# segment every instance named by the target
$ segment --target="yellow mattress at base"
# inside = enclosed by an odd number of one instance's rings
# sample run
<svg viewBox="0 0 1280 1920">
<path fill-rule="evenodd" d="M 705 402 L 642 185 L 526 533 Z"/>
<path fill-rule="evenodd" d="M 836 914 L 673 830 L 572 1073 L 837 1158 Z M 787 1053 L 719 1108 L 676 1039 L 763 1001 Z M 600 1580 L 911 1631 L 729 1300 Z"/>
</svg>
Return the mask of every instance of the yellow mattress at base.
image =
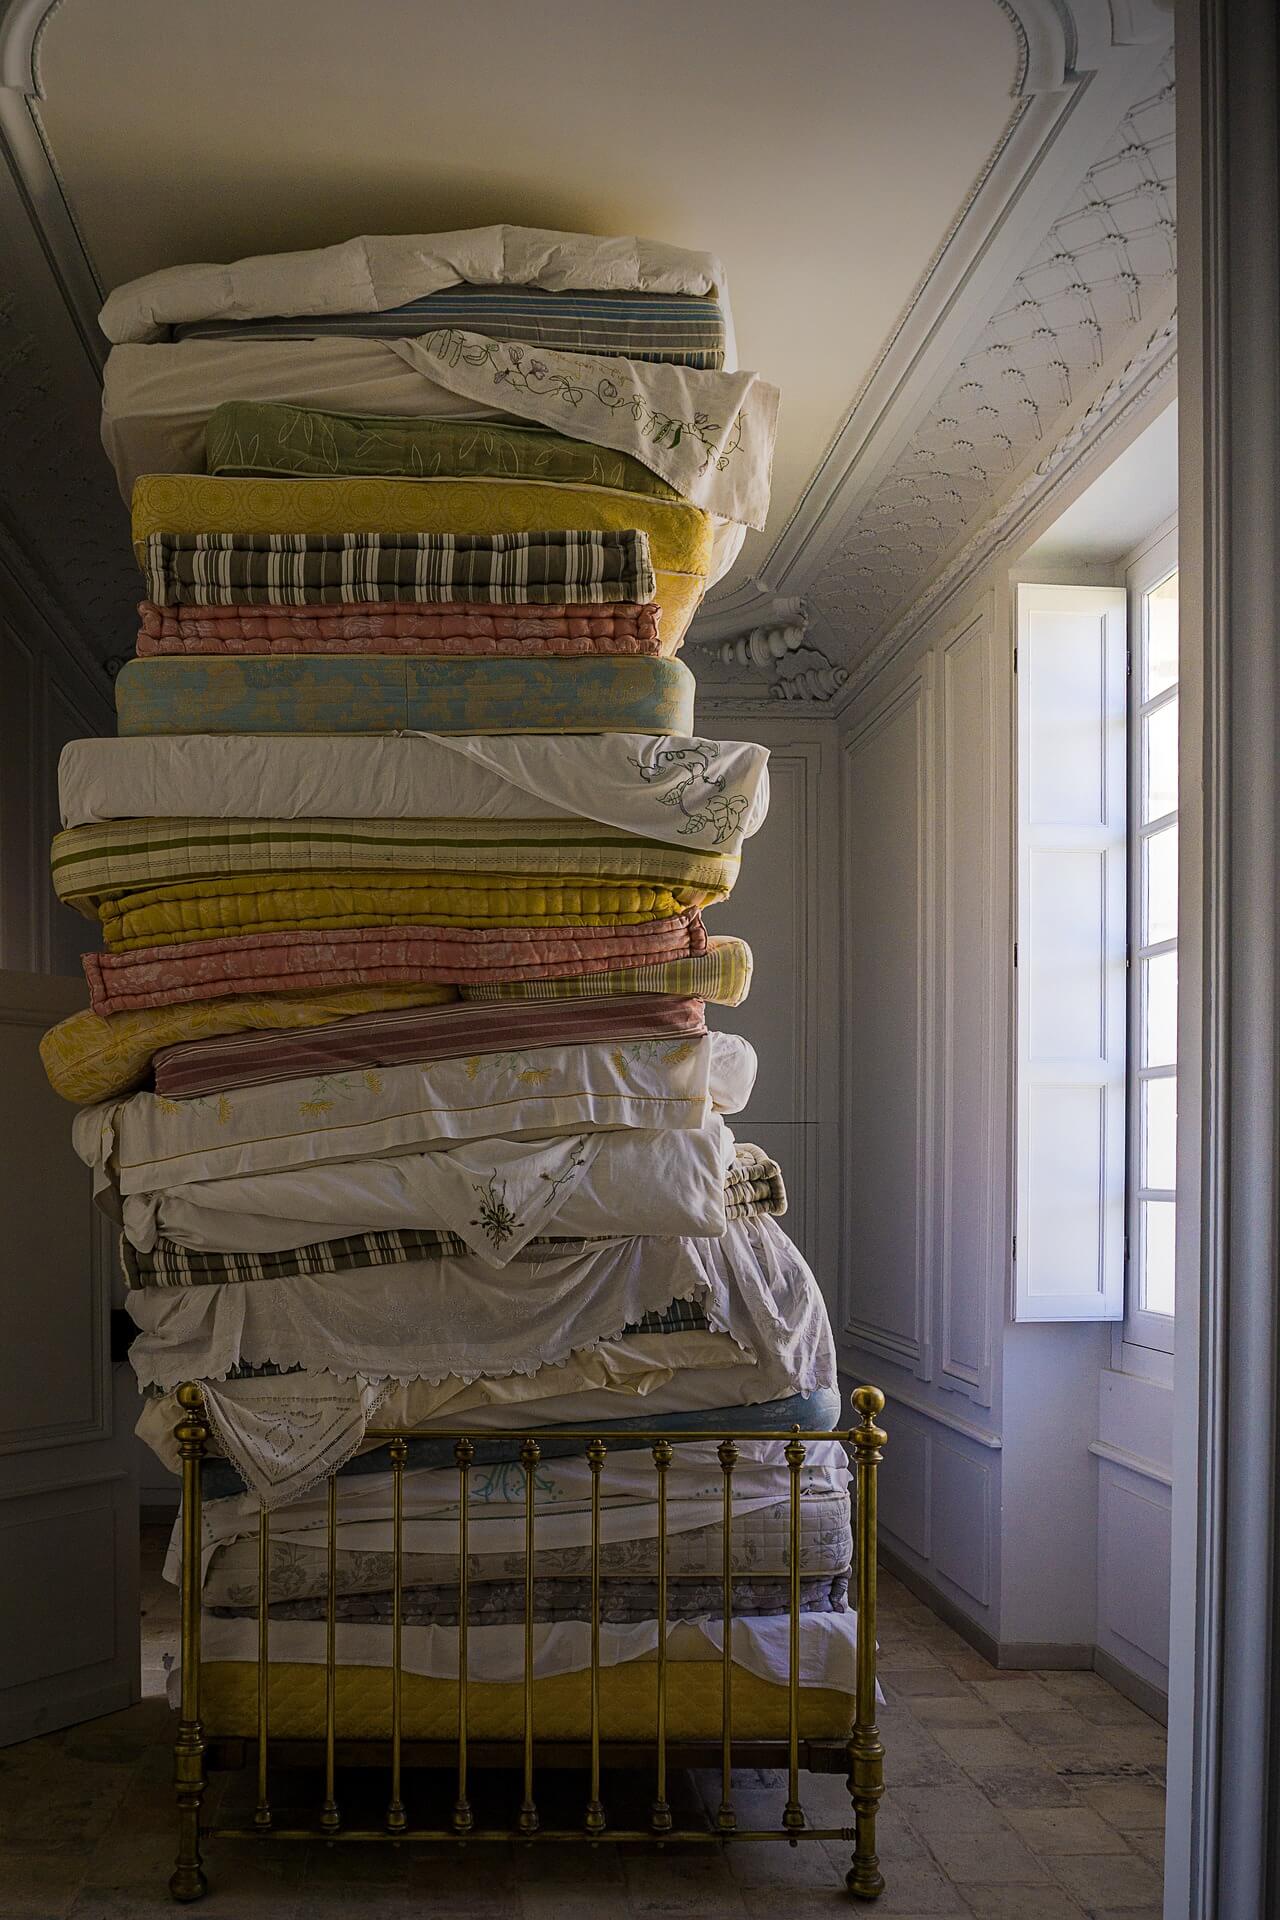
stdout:
<svg viewBox="0 0 1280 1920">
<path fill-rule="evenodd" d="M 600 1671 L 600 1724 L 602 1740 L 631 1742 L 657 1739 L 657 1667 L 653 1661 L 633 1661 Z M 719 1661 L 672 1661 L 667 1666 L 667 1738 L 672 1741 L 719 1741 L 722 1725 L 722 1670 Z M 325 1667 L 321 1664 L 272 1662 L 269 1671 L 268 1731 L 277 1739 L 321 1739 L 325 1730 Z M 201 1665 L 200 1712 L 207 1737 L 252 1737 L 257 1733 L 257 1668 L 255 1662 L 219 1661 Z M 388 1739 L 391 1721 L 391 1675 L 388 1667 L 339 1666 L 336 1671 L 336 1726 L 338 1739 Z M 590 1670 L 535 1678 L 534 1725 L 537 1740 L 584 1740 L 590 1737 Z M 403 1734 L 406 1739 L 455 1741 L 458 1722 L 457 1681 L 402 1673 Z M 786 1740 L 788 1733 L 788 1688 L 733 1666 L 732 1723 L 735 1738 Z M 468 1729 L 471 1740 L 523 1740 L 524 1685 L 470 1681 L 468 1692 Z M 846 1739 L 853 1721 L 853 1697 L 841 1691 L 802 1686 L 799 1696 L 799 1727 L 801 1738 Z"/>
<path fill-rule="evenodd" d="M 132 495 L 132 536 L 140 564 L 151 533 L 328 534 L 351 532 L 472 534 L 551 531 L 643 531 L 648 535 L 657 588 L 663 653 L 675 651 L 705 591 L 712 558 L 713 525 L 709 514 L 686 504 L 605 489 L 523 480 L 253 479 L 159 473 L 138 478 Z"/>
<path fill-rule="evenodd" d="M 510 927 L 622 926 L 665 920 L 723 897 L 723 892 L 708 887 L 675 883 L 452 873 L 338 872 L 300 880 L 289 872 L 206 878 L 130 891 L 98 905 L 105 946 L 116 952 L 233 935 L 288 930 L 403 926 Z"/>
</svg>

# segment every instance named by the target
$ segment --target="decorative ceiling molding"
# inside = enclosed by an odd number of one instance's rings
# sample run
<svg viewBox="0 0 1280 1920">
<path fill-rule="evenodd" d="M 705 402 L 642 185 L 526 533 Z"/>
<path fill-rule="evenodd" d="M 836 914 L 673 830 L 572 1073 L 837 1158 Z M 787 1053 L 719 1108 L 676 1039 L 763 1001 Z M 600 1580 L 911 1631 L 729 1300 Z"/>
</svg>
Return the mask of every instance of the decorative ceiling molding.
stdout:
<svg viewBox="0 0 1280 1920">
<path fill-rule="evenodd" d="M 910 606 L 855 664 L 839 702 L 841 712 L 975 576 L 1005 554 L 1011 558 L 1030 540 L 1033 523 L 1044 519 L 1059 498 L 1075 488 L 1085 470 L 1105 464 L 1118 450 L 1112 443 L 1139 430 L 1168 402 L 1177 364 L 1177 314 L 1171 310 L 1153 324 L 1134 353 L 1102 387 L 991 515 L 954 552 Z"/>
<path fill-rule="evenodd" d="M 722 668 L 745 670 L 752 678 L 753 693 L 777 700 L 822 705 L 835 698 L 848 679 L 847 669 L 833 662 L 824 651 L 807 640 L 808 615 L 800 599 L 774 603 L 778 619 L 755 627 L 748 634 L 713 645 L 714 656 Z M 706 690 L 702 675 L 699 684 Z"/>
<path fill-rule="evenodd" d="M 1052 440 L 1111 361 L 1122 365 L 1139 345 L 1144 324 L 1170 304 L 1176 264 L 1173 177 L 1174 102 L 1171 71 L 1164 67 L 1092 158 L 1080 183 L 899 453 L 840 531 L 821 568 L 806 581 L 806 598 L 828 631 L 848 633 L 864 650 L 918 592 L 942 555 L 1016 483 L 1019 470 Z"/>
<path fill-rule="evenodd" d="M 1006 130 L 861 389 L 824 460 L 754 576 L 723 595 L 712 594 L 694 622 L 694 639 L 725 639 L 768 620 L 777 599 L 811 594 L 841 537 L 910 440 L 911 434 L 1057 217 L 1065 199 L 1135 102 L 1160 85 L 1159 67 L 1171 37 L 1171 21 L 1156 4 L 1138 0 L 1120 17 L 1102 0 L 1074 0 L 1070 8 L 1042 0 L 1013 6 L 998 1 L 1016 29 L 1021 50 L 1019 92 Z M 829 644 L 843 652 L 844 634 L 817 597 L 813 606 Z"/>
<path fill-rule="evenodd" d="M 96 321 L 104 293 L 86 243 L 78 225 L 43 124 L 39 103 L 44 96 L 40 78 L 39 55 L 41 38 L 62 0 L 0 0 L 0 143 L 63 300 L 96 375 L 100 375 L 108 348 Z"/>
</svg>

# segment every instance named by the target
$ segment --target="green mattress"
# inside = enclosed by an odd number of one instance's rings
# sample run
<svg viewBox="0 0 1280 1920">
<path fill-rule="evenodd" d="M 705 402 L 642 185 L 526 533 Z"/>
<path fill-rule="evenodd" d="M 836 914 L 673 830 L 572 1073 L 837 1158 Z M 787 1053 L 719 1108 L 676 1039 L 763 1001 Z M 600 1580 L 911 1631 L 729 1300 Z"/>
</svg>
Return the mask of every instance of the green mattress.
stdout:
<svg viewBox="0 0 1280 1920">
<path fill-rule="evenodd" d="M 629 656 L 559 659 L 364 657 L 152 657 L 127 663 L 115 682 L 120 735 L 215 734 L 327 734 L 414 731 L 437 733 L 633 732 L 689 735 L 693 730 L 694 677 L 678 660 Z"/>
</svg>

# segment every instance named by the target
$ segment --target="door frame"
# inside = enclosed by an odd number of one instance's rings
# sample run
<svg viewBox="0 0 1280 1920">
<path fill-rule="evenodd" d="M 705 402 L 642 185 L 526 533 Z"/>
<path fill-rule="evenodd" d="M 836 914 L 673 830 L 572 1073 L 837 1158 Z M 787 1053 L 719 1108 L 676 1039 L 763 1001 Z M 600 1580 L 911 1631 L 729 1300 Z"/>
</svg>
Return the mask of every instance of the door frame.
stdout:
<svg viewBox="0 0 1280 1920">
<path fill-rule="evenodd" d="M 1277 1608 L 1278 1409 L 1280 1405 L 1280 1044 L 1280 897 L 1275 836 L 1280 819 L 1280 676 L 1275 569 L 1280 527 L 1276 445 L 1280 429 L 1280 251 L 1273 208 L 1277 175 L 1277 33 L 1272 0 L 1177 0 L 1180 233 L 1180 463 L 1183 641 L 1193 697 L 1184 707 L 1183 911 L 1202 932 L 1198 953 L 1185 952 L 1181 1014 L 1189 1073 L 1181 1088 L 1179 1156 L 1193 1200 L 1180 1223 L 1166 1920 L 1267 1920 L 1280 1896 L 1280 1618 Z"/>
</svg>

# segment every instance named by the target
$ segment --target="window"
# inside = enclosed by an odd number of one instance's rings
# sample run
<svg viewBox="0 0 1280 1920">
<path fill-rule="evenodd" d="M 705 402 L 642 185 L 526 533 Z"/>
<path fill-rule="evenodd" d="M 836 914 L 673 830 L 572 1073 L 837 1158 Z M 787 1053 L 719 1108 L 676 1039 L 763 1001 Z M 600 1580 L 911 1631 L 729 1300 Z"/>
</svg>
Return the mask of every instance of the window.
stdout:
<svg viewBox="0 0 1280 1920">
<path fill-rule="evenodd" d="M 1130 1020 L 1126 1340 L 1135 1345 L 1172 1352 L 1176 1205 L 1178 781 L 1178 574 L 1168 539 L 1130 568 L 1132 654 L 1130 684 Z"/>
</svg>

